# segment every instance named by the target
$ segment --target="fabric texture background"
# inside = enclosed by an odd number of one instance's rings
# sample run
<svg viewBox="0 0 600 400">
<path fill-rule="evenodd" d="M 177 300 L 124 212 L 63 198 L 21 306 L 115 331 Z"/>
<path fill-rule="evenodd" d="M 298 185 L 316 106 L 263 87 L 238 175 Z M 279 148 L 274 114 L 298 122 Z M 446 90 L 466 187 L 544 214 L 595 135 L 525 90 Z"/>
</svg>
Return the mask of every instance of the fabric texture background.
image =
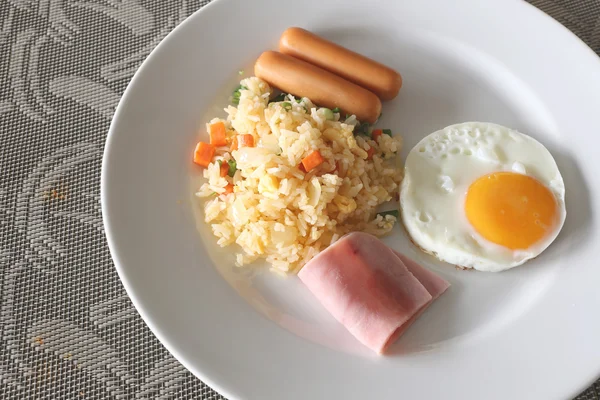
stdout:
<svg viewBox="0 0 600 400">
<path fill-rule="evenodd" d="M 208 2 L 196 0 L 0 0 L 0 398 L 8 400 L 25 399 L 223 399 L 184 368 L 167 352 L 145 325 L 131 304 L 114 269 L 104 236 L 100 205 L 100 170 L 103 147 L 113 112 L 128 82 L 147 55 L 176 25 Z M 530 0 L 533 5 L 545 11 L 579 36 L 596 52 L 600 54 L 600 0 Z M 600 400 L 600 381 L 579 396 L 576 400 Z"/>
</svg>

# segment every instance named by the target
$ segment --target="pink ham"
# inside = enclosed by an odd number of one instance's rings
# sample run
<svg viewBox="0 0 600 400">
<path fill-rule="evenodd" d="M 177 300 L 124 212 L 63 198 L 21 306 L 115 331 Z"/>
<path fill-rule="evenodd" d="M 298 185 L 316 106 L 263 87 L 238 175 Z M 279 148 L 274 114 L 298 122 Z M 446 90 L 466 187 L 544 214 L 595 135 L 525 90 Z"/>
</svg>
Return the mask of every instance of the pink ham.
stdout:
<svg viewBox="0 0 600 400">
<path fill-rule="evenodd" d="M 423 267 L 411 259 L 400 253 L 394 250 L 392 251 L 397 255 L 407 268 L 419 281 L 427 290 L 432 295 L 432 301 L 435 300 L 449 288 L 450 284 L 445 280 L 433 272 Z"/>
<path fill-rule="evenodd" d="M 347 235 L 322 252 L 304 266 L 298 275 L 301 280 L 331 314 L 341 323 L 362 343 L 376 352 L 381 353 L 403 333 L 429 304 L 449 286 L 447 282 L 408 259 L 414 274 L 409 270 L 400 257 L 374 236 L 363 233 L 356 232 Z M 419 277 L 426 283 L 421 283 Z"/>
<path fill-rule="evenodd" d="M 394 252 L 400 259 L 413 276 L 417 278 L 421 284 L 425 287 L 432 297 L 431 301 L 414 315 L 402 327 L 398 329 L 390 340 L 390 344 L 392 343 L 404 333 L 413 322 L 417 320 L 422 313 L 442 294 L 447 290 L 450 285 L 448 282 L 431 271 L 421 266 L 411 259 L 394 250 Z"/>
</svg>

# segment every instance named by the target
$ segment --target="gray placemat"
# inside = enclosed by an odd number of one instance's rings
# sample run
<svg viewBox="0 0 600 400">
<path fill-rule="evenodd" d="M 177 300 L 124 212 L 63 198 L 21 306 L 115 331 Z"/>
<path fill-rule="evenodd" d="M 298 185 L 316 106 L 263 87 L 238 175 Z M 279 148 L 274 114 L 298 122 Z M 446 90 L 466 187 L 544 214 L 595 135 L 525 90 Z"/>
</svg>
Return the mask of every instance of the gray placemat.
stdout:
<svg viewBox="0 0 600 400">
<path fill-rule="evenodd" d="M 129 301 L 115 271 L 106 245 L 101 218 L 99 184 L 102 151 L 110 121 L 120 96 L 139 65 L 160 40 L 185 18 L 209 1 L 193 0 L 0 0 L 0 385 L 1 399 L 223 399 L 182 367 L 163 347 L 144 324 Z M 600 0 L 531 0 L 532 4 L 544 10 L 577 34 L 596 51 L 600 53 Z M 600 383 L 596 383 L 576 399 L 581 400 L 599 400 Z"/>
</svg>

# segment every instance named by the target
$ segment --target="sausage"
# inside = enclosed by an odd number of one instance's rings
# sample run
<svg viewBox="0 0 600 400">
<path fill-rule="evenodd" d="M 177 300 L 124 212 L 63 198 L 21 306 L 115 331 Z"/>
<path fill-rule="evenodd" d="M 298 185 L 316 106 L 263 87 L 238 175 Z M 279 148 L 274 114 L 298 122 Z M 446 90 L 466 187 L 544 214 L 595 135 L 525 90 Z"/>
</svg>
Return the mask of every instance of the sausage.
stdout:
<svg viewBox="0 0 600 400">
<path fill-rule="evenodd" d="M 307 97 L 317 105 L 327 107 L 332 109 L 337 107 L 346 113 L 354 114 L 360 122 L 375 123 L 381 113 L 382 104 L 379 98 L 372 92 L 318 67 L 287 55 L 272 51 L 265 51 L 257 60 L 253 71 L 257 77 L 284 91 L 300 97 Z"/>
<path fill-rule="evenodd" d="M 402 85 L 402 77 L 398 72 L 384 65 L 329 41 L 301 28 L 290 27 L 282 35 L 279 42 L 279 51 L 283 53 L 305 61 L 327 70 L 367 89 L 378 95 L 383 100 L 390 100 L 396 97 Z"/>
</svg>

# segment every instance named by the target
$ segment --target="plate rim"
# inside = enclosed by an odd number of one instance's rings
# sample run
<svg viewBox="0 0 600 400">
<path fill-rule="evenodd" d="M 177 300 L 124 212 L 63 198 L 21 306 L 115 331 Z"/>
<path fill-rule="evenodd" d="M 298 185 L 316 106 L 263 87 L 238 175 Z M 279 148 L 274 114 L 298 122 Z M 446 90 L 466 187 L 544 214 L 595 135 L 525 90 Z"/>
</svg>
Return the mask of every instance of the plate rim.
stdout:
<svg viewBox="0 0 600 400">
<path fill-rule="evenodd" d="M 110 123 L 103 151 L 100 182 L 100 195 L 102 219 L 107 243 L 115 269 L 127 295 L 145 324 L 160 343 L 169 353 L 173 357 L 189 372 L 222 396 L 232 400 L 237 400 L 237 397 L 217 381 L 200 371 L 175 349 L 173 345 L 163 335 L 159 327 L 148 314 L 131 285 L 116 255 L 118 246 L 111 232 L 109 217 L 106 198 L 109 184 L 107 180 L 108 168 L 108 159 L 110 155 L 112 141 L 114 141 L 116 127 L 120 116 L 123 112 L 123 106 L 133 90 L 134 86 L 139 79 L 144 68 L 149 64 L 150 60 L 158 54 L 163 46 L 166 46 L 167 41 L 189 24 L 196 18 L 211 9 L 217 7 L 221 4 L 232 0 L 212 0 L 189 15 L 167 34 L 150 52 L 135 72 L 120 98 Z"/>
</svg>

